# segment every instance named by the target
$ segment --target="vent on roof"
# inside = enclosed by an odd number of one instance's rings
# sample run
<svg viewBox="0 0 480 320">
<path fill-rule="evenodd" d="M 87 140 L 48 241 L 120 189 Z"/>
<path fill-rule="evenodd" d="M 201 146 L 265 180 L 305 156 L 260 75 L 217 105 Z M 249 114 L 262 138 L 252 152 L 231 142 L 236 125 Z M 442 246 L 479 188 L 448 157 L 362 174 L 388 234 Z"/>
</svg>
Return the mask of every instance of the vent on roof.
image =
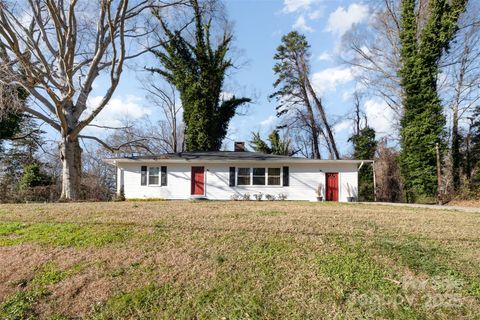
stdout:
<svg viewBox="0 0 480 320">
<path fill-rule="evenodd" d="M 235 152 L 244 152 L 245 150 L 245 142 L 235 142 L 234 149 Z"/>
</svg>

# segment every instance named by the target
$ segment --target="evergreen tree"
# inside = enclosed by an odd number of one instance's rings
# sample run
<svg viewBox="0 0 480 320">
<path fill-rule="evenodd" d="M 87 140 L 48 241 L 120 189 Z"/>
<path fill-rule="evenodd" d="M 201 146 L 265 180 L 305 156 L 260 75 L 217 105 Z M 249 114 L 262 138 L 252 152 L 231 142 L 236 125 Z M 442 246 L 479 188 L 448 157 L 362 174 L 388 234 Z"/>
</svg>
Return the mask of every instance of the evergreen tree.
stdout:
<svg viewBox="0 0 480 320">
<path fill-rule="evenodd" d="M 3 152 L 3 145 L 4 141 L 12 138 L 19 131 L 22 118 L 18 113 L 14 112 L 7 112 L 4 116 L 0 118 L 0 159 Z"/>
<path fill-rule="evenodd" d="M 309 137 L 313 158 L 317 159 L 321 159 L 320 148 L 320 134 L 324 137 L 330 154 L 330 158 L 335 159 L 340 158 L 331 126 L 328 120 L 326 112 L 320 97 L 318 97 L 310 80 L 310 46 L 305 36 L 295 31 L 293 31 L 282 37 L 282 42 L 277 48 L 274 58 L 276 62 L 273 70 L 277 78 L 273 85 L 276 90 L 270 97 L 276 99 L 278 103 L 277 110 L 277 116 L 288 115 L 292 116 L 289 122 L 297 123 L 302 129 L 307 129 L 309 133 Z M 314 107 L 315 105 L 319 117 L 317 117 Z"/>
<path fill-rule="evenodd" d="M 438 143 L 444 147 L 444 126 L 446 122 L 437 90 L 438 64 L 443 52 L 447 50 L 457 28 L 458 17 L 465 9 L 467 0 L 437 0 L 428 2 L 428 13 L 421 18 L 425 20 L 420 23 L 418 12 L 418 0 L 403 0 L 401 4 L 401 26 L 400 35 L 402 67 L 400 71 L 401 83 L 405 93 L 403 100 L 404 110 L 401 122 L 401 142 L 402 150 L 400 158 L 400 165 L 406 193 L 407 201 L 432 201 L 437 193 L 436 156 L 435 145 Z"/>
<path fill-rule="evenodd" d="M 355 159 L 365 160 L 369 160 L 374 158 L 377 146 L 375 130 L 367 126 L 367 127 L 360 129 L 358 133 L 354 134 L 349 140 L 354 145 L 354 153 L 353 155 Z M 358 174 L 358 182 L 359 186 L 358 195 L 360 201 L 374 201 L 373 167 L 369 165 L 363 165 Z"/>
<path fill-rule="evenodd" d="M 268 154 L 281 155 L 291 156 L 296 153 L 292 151 L 291 147 L 291 143 L 290 139 L 284 137 L 283 139 L 281 138 L 278 130 L 273 130 L 268 137 L 268 141 L 270 142 L 270 146 L 262 139 L 259 133 L 253 133 L 252 138 L 250 142 L 252 148 L 257 152 Z"/>
<path fill-rule="evenodd" d="M 185 142 L 187 151 L 212 151 L 219 150 L 226 135 L 230 121 L 236 113 L 238 107 L 251 101 L 247 98 L 238 98 L 234 97 L 226 99 L 221 98 L 224 80 L 226 73 L 233 65 L 231 60 L 227 58 L 233 36 L 225 32 L 219 44 L 215 48 L 211 41 L 211 20 L 205 22 L 202 12 L 197 0 L 189 0 L 194 11 L 195 31 L 194 43 L 182 35 L 181 31 L 171 31 L 161 17 L 157 16 L 165 32 L 168 41 L 164 41 L 160 43 L 162 50 L 151 50 L 158 59 L 163 68 L 149 68 L 147 70 L 160 74 L 179 91 L 184 111 L 183 118 L 185 125 Z"/>
</svg>

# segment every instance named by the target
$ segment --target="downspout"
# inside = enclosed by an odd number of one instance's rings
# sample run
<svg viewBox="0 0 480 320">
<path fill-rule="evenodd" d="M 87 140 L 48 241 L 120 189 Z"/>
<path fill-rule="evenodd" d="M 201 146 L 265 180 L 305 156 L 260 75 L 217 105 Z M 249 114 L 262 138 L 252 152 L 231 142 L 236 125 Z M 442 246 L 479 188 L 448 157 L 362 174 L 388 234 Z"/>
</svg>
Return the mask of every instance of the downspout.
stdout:
<svg viewBox="0 0 480 320">
<path fill-rule="evenodd" d="M 358 171 L 360 171 L 360 170 L 364 164 L 364 162 L 363 160 L 358 168 Z"/>
<path fill-rule="evenodd" d="M 377 194 L 376 179 L 375 162 L 373 159 L 372 165 L 373 175 L 374 191 L 374 202 L 377 202 Z"/>
</svg>

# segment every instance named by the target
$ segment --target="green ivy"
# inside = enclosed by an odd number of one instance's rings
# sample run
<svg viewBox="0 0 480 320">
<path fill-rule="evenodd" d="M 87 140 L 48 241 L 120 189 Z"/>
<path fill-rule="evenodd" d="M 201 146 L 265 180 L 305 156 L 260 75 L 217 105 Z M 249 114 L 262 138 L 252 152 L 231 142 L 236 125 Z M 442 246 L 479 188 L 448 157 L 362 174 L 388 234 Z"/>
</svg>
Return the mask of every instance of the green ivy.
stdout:
<svg viewBox="0 0 480 320">
<path fill-rule="evenodd" d="M 400 157 L 400 166 L 408 202 L 414 202 L 420 199 L 434 199 L 437 192 L 436 159 L 436 146 L 437 142 L 443 150 L 446 142 L 444 128 L 446 122 L 437 89 L 438 65 L 440 59 L 452 40 L 457 29 L 457 23 L 459 16 L 465 9 L 467 0 L 434 0 L 428 2 L 428 14 L 420 30 L 419 26 L 418 0 L 403 0 L 401 7 L 402 14 L 400 35 L 402 68 L 399 72 L 404 93 L 403 103 L 404 111 L 401 121 L 401 141 L 402 151 Z"/>
<path fill-rule="evenodd" d="M 151 72 L 159 74 L 176 87 L 179 92 L 184 111 L 183 118 L 185 125 L 185 146 L 187 151 L 215 151 L 220 149 L 222 142 L 226 135 L 230 121 L 236 113 L 237 108 L 246 103 L 250 102 L 250 98 L 222 98 L 222 89 L 226 73 L 233 65 L 231 60 L 226 57 L 230 48 L 232 37 L 229 33 L 225 33 L 217 46 L 213 48 L 210 37 L 211 20 L 204 24 L 204 18 L 198 3 L 196 0 L 189 1 L 194 9 L 195 31 L 193 44 L 190 38 L 185 38 L 180 31 L 171 31 L 159 16 L 158 18 L 166 34 L 167 40 L 160 43 L 162 50 L 152 50 L 163 68 L 147 68 Z"/>
</svg>

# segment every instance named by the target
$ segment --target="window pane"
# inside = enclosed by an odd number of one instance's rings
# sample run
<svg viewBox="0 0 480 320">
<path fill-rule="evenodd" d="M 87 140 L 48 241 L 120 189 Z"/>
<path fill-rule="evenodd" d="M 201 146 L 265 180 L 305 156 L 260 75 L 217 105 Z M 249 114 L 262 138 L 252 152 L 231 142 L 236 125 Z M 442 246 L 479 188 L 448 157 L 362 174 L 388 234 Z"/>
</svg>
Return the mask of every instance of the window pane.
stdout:
<svg viewBox="0 0 480 320">
<path fill-rule="evenodd" d="M 238 175 L 250 175 L 250 168 L 238 168 Z"/>
<path fill-rule="evenodd" d="M 159 174 L 160 170 L 159 167 L 150 167 L 149 170 L 149 184 L 152 185 L 158 185 L 159 183 Z"/>
<path fill-rule="evenodd" d="M 253 185 L 265 185 L 265 176 L 254 176 L 253 179 Z"/>
<path fill-rule="evenodd" d="M 253 168 L 253 174 L 254 176 L 258 175 L 260 176 L 264 176 L 266 171 L 265 168 Z"/>
<path fill-rule="evenodd" d="M 247 176 L 238 176 L 237 183 L 237 185 L 250 185 L 250 176 L 246 177 Z"/>
<path fill-rule="evenodd" d="M 269 176 L 268 179 L 268 185 L 280 185 L 280 179 L 279 175 L 278 177 L 273 176 Z"/>
<path fill-rule="evenodd" d="M 250 185 L 250 168 L 238 168 L 237 179 L 237 185 Z"/>
<path fill-rule="evenodd" d="M 268 172 L 269 176 L 280 176 L 280 168 L 268 168 Z"/>
<path fill-rule="evenodd" d="M 268 168 L 268 185 L 280 185 L 280 168 Z"/>
<path fill-rule="evenodd" d="M 253 168 L 253 185 L 265 185 L 265 176 L 266 172 L 265 168 Z"/>
</svg>

